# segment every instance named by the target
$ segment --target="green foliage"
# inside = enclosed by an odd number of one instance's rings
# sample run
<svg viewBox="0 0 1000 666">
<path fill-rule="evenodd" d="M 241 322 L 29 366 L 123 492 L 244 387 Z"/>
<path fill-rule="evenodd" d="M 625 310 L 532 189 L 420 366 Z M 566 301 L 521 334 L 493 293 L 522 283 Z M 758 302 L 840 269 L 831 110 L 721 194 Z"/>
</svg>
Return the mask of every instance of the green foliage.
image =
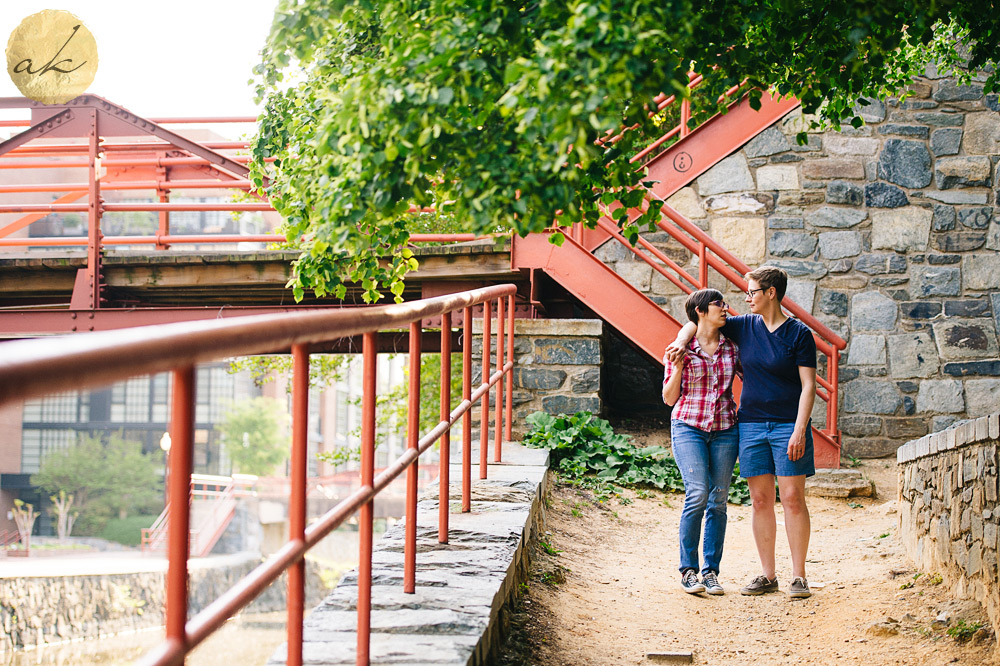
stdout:
<svg viewBox="0 0 1000 666">
<path fill-rule="evenodd" d="M 526 418 L 531 429 L 522 441 L 528 447 L 550 449 L 550 465 L 571 483 L 593 490 L 599 501 L 605 501 L 617 493 L 615 487 L 648 485 L 664 490 L 683 492 L 684 488 L 682 477 L 674 459 L 667 454 L 667 449 L 660 446 L 637 448 L 631 444 L 631 437 L 615 433 L 607 421 L 596 417 L 589 412 L 580 412 L 570 416 L 562 414 L 556 416 L 537 411 Z M 729 502 L 744 504 L 749 503 L 749 492 L 746 482 L 738 477 L 738 468 L 734 473 L 729 495 Z"/>
<path fill-rule="evenodd" d="M 150 527 L 156 519 L 157 515 L 147 514 L 149 515 L 131 515 L 124 519 L 118 518 L 109 519 L 97 536 L 101 538 L 127 546 L 139 546 L 141 541 L 141 529 Z"/>
<path fill-rule="evenodd" d="M 249 372 L 256 386 L 261 386 L 275 380 L 277 376 L 292 377 L 293 359 L 290 354 L 268 355 L 241 357 L 230 360 L 229 373 Z M 322 388 L 340 380 L 353 355 L 347 354 L 311 354 L 309 358 L 310 363 L 309 380 L 310 387 Z M 285 389 L 291 392 L 291 381 Z"/>
<path fill-rule="evenodd" d="M 272 398 L 259 397 L 233 403 L 215 428 L 220 434 L 235 471 L 245 474 L 265 476 L 274 472 L 277 465 L 284 461 L 288 453 L 290 442 L 287 427 L 288 416 L 284 404 Z"/>
<path fill-rule="evenodd" d="M 408 419 L 409 370 L 408 365 L 404 372 L 404 380 L 376 397 L 376 449 L 379 442 L 391 434 L 405 438 Z M 419 430 L 422 437 L 440 422 L 441 354 L 422 354 L 420 369 L 420 399 Z M 360 459 L 360 447 L 348 446 L 317 454 L 318 459 L 336 466 Z M 461 402 L 462 380 L 460 354 L 453 354 L 451 359 L 452 373 L 450 380 L 450 392 L 452 409 Z M 349 434 L 355 438 L 360 438 L 360 425 Z M 357 398 L 355 404 L 361 401 Z"/>
<path fill-rule="evenodd" d="M 53 495 L 63 492 L 74 497 L 79 516 L 76 523 L 79 533 L 93 535 L 100 531 L 111 517 L 126 518 L 130 512 L 148 513 L 156 510 L 162 500 L 162 489 L 158 462 L 143 454 L 139 443 L 125 440 L 118 434 L 110 434 L 105 442 L 99 437 L 82 437 L 76 445 L 64 450 L 49 453 L 43 460 L 39 472 L 31 476 L 32 484 Z"/>
<path fill-rule="evenodd" d="M 957 641 L 967 641 L 978 631 L 983 627 L 983 623 L 976 621 L 966 623 L 966 619 L 959 619 L 955 625 L 947 629 L 946 633 Z"/>
<path fill-rule="evenodd" d="M 540 548 L 548 555 L 553 556 L 558 556 L 563 550 L 558 549 L 546 540 L 540 538 L 539 543 Z"/>
<path fill-rule="evenodd" d="M 257 94 L 267 103 L 252 146 L 252 179 L 286 220 L 284 231 L 301 253 L 290 283 L 298 299 L 307 291 L 344 296 L 347 280 L 360 284 L 368 301 L 402 294 L 401 279 L 418 264 L 405 246 L 415 219 L 410 207 L 432 206 L 468 231 L 483 233 L 511 229 L 521 234 L 579 221 L 594 225 L 604 205 L 618 199 L 628 207 L 640 205 L 642 194 L 629 192 L 643 180 L 640 165 L 627 161 L 637 145 L 653 136 L 664 117 L 649 119 L 650 101 L 659 92 L 688 96 L 687 73 L 692 65 L 706 77 L 698 92 L 711 104 L 722 92 L 747 80 L 753 104 L 766 88 L 801 98 L 804 109 L 836 127 L 846 121 L 861 125 L 855 106 L 900 93 L 928 61 L 937 60 L 945 72 L 958 63 L 977 70 L 1000 59 L 1000 40 L 993 4 L 982 0 L 848 2 L 819 3 L 802 0 L 719 0 L 662 2 L 655 0 L 495 0 L 470 4 L 462 0 L 280 0 L 256 76 Z M 658 214 L 655 205 L 632 221 L 623 211 L 612 215 L 630 240 Z M 641 127 L 614 144 L 598 141 L 623 125 Z M 996 71 L 984 83 L 988 92 L 997 87 Z"/>
</svg>

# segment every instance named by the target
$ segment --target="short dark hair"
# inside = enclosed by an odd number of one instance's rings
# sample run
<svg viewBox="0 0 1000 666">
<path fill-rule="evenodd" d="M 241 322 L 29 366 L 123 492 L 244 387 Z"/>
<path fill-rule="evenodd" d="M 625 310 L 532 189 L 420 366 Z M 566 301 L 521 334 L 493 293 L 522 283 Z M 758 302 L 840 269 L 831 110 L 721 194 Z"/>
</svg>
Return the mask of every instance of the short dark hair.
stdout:
<svg viewBox="0 0 1000 666">
<path fill-rule="evenodd" d="M 765 265 L 747 273 L 744 277 L 748 280 L 752 279 L 758 282 L 761 288 L 766 290 L 773 286 L 776 291 L 776 296 L 779 302 L 783 299 L 787 289 L 788 275 L 783 269 L 777 267 Z"/>
<path fill-rule="evenodd" d="M 709 304 L 716 301 L 724 300 L 723 294 L 717 290 L 709 288 L 696 291 L 690 294 L 685 304 L 685 309 L 689 320 L 696 324 L 698 323 L 698 311 L 707 312 Z"/>
</svg>

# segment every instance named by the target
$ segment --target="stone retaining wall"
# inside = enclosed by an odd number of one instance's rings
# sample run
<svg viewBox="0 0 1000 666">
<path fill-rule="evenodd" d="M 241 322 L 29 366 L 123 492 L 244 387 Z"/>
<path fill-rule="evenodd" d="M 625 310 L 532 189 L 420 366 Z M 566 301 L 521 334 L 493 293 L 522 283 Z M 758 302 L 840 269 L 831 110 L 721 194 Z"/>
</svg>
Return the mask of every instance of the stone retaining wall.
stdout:
<svg viewBox="0 0 1000 666">
<path fill-rule="evenodd" d="M 541 411 L 553 414 L 586 411 L 600 414 L 603 409 L 601 368 L 604 357 L 604 323 L 600 320 L 562 319 L 517 319 L 515 323 L 515 362 L 513 372 L 513 429 L 518 436 L 526 430 L 525 417 L 534 412 Z M 473 367 L 478 369 L 473 378 L 473 386 L 481 384 L 482 366 L 482 340 L 476 336 L 472 346 Z M 478 337 L 482 333 L 482 322 L 480 318 L 473 321 L 473 333 Z M 478 429 L 480 411 L 477 407 L 473 412 L 474 427 Z M 497 367 L 494 348 L 491 363 L 494 372 Z M 491 396 L 491 405 L 495 397 L 495 391 Z"/>
<path fill-rule="evenodd" d="M 995 95 L 984 95 L 981 83 L 961 87 L 931 69 L 913 84 L 911 98 L 874 102 L 859 111 L 867 124 L 859 129 L 809 133 L 807 145 L 797 145 L 795 135 L 809 126 L 799 110 L 787 115 L 667 201 L 751 267 L 770 262 L 790 272 L 789 296 L 850 343 L 841 363 L 841 427 L 845 451 L 860 456 L 889 456 L 901 443 L 944 428 L 958 420 L 994 412 L 1000 404 L 1000 252 L 1000 217 L 996 214 L 1000 144 L 1000 106 Z M 684 321 L 682 292 L 617 242 L 610 241 L 595 253 L 640 290 Z M 664 232 L 644 237 L 696 276 L 697 259 Z M 746 311 L 741 294 L 712 271 L 712 281 L 740 311 Z M 825 403 L 818 400 L 813 422 L 823 424 Z"/>
<path fill-rule="evenodd" d="M 164 590 L 164 571 L 99 575 L 0 578 L 0 626 L 3 632 L 0 653 L 70 640 L 95 639 L 152 627 L 163 626 Z M 208 561 L 190 571 L 189 598 L 189 615 L 196 614 L 260 564 L 260 558 L 255 556 L 237 557 L 229 556 L 214 563 Z M 267 588 L 250 608 L 256 611 L 269 611 L 285 609 L 286 582 L 283 576 L 281 581 Z M 325 592 L 316 567 L 307 568 L 307 595 L 311 602 L 318 601 Z"/>
<path fill-rule="evenodd" d="M 995 412 L 907 443 L 898 449 L 899 481 L 900 535 L 907 553 L 921 571 L 942 573 L 958 597 L 977 599 L 986 609 L 995 632 L 1000 630 L 1000 576 L 998 572 L 1000 509 L 998 502 L 998 445 L 1000 441 L 1000 412 Z"/>
</svg>

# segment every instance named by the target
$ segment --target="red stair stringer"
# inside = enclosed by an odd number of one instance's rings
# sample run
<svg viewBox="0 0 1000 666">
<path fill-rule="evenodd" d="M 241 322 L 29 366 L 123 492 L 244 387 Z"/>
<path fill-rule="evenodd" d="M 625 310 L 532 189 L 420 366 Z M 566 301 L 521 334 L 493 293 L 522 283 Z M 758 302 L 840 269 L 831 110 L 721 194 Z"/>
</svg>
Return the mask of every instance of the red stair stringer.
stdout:
<svg viewBox="0 0 1000 666">
<path fill-rule="evenodd" d="M 681 324 L 667 312 L 654 303 L 575 240 L 567 236 L 560 247 L 550 243 L 547 234 L 531 234 L 524 238 L 514 236 L 511 250 L 513 267 L 540 269 L 641 349 L 655 361 L 661 363 L 664 348 L 674 340 Z M 838 468 L 840 464 L 840 448 L 836 440 L 813 426 L 814 457 L 816 468 Z M 738 377 L 733 386 L 733 392 L 738 402 L 742 386 Z"/>
<path fill-rule="evenodd" d="M 661 362 L 664 349 L 676 336 L 682 325 L 573 239 L 566 237 L 561 247 L 548 242 L 548 234 L 531 234 L 524 238 L 515 236 L 512 248 L 512 265 L 518 268 L 534 268 L 541 269 L 605 321 L 624 335 L 655 361 Z"/>
</svg>

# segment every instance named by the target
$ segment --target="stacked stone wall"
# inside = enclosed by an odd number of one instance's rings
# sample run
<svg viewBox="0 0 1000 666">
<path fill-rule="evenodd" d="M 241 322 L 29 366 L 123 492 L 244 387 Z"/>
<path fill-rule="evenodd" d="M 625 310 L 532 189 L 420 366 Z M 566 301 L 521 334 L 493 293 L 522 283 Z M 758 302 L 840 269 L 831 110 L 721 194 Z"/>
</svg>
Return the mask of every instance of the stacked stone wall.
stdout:
<svg viewBox="0 0 1000 666">
<path fill-rule="evenodd" d="M 601 369 L 604 356 L 604 323 L 599 320 L 565 319 L 517 319 L 515 323 L 515 361 L 513 371 L 513 425 L 515 432 L 522 435 L 526 427 L 524 419 L 533 412 L 542 411 L 553 414 L 583 411 L 601 414 L 604 408 L 601 383 Z M 473 380 L 474 387 L 482 382 L 482 321 L 476 319 L 473 328 L 474 338 L 472 350 L 473 366 L 476 370 Z M 496 337 L 494 332 L 491 354 L 491 368 L 496 371 Z M 480 411 L 477 407 L 473 412 L 474 427 L 478 429 Z M 495 405 L 495 392 L 491 392 L 491 405 Z"/>
<path fill-rule="evenodd" d="M 846 452 L 860 456 L 889 456 L 902 442 L 941 430 L 957 420 L 986 414 L 1000 407 L 1000 218 L 996 193 L 1000 185 L 1000 107 L 996 95 L 985 95 L 981 83 L 961 86 L 931 70 L 912 85 L 912 97 L 874 102 L 860 109 L 864 127 L 822 132 L 810 131 L 808 118 L 795 110 L 668 199 L 670 203 L 748 265 L 775 264 L 790 273 L 789 296 L 849 343 L 841 358 L 840 426 Z M 608 242 L 596 254 L 673 315 L 683 315 L 684 293 L 618 243 Z M 658 248 L 697 276 L 697 259 L 664 232 L 645 235 Z M 741 293 L 711 270 L 710 279 L 741 312 L 747 311 Z M 825 404 L 818 400 L 813 422 L 824 423 Z M 795 143 L 799 131 L 809 131 L 806 145 Z"/>
<path fill-rule="evenodd" d="M 83 639 L 95 639 L 162 625 L 165 596 L 164 571 L 95 575 L 0 578 L 0 625 L 3 631 L 0 654 L 23 648 Z M 189 616 L 201 611 L 259 565 L 260 557 L 230 557 L 214 563 L 208 562 L 190 571 L 189 596 Z M 280 580 L 266 589 L 251 606 L 249 610 L 262 612 L 284 609 L 287 585 L 284 574 Z M 316 566 L 310 562 L 307 567 L 307 597 L 310 602 L 318 602 L 326 592 Z"/>
<path fill-rule="evenodd" d="M 1000 506 L 998 502 L 998 445 L 1000 441 L 1000 412 L 995 412 L 907 443 L 898 449 L 899 479 L 900 535 L 908 556 L 922 572 L 941 572 L 958 597 L 974 598 L 985 607 L 995 632 L 1000 630 L 1000 576 L 998 570 L 1000 523 Z"/>
</svg>

